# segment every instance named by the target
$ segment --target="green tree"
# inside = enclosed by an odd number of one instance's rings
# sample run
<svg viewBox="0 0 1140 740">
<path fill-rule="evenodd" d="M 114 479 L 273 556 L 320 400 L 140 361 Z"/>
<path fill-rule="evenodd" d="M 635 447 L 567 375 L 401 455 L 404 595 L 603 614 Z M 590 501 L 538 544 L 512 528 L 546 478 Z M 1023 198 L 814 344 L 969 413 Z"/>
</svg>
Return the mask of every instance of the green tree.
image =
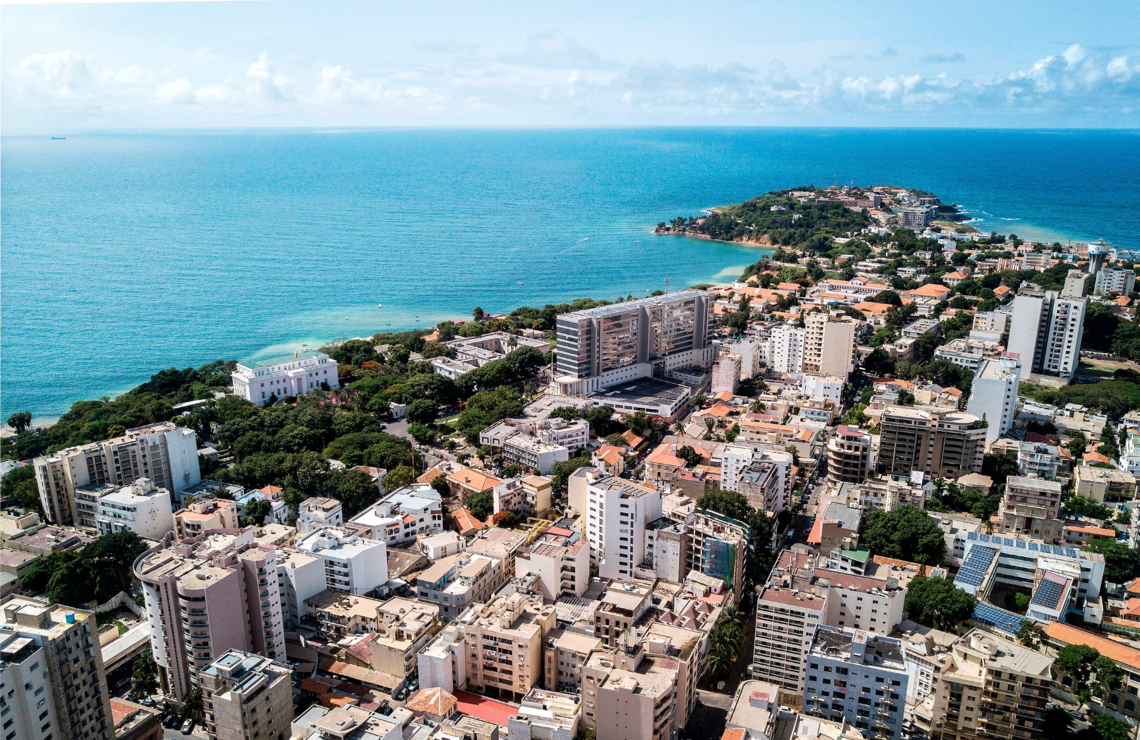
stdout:
<svg viewBox="0 0 1140 740">
<path fill-rule="evenodd" d="M 1078 733 L 1078 740 L 1131 740 L 1133 733 L 1128 727 L 1109 714 L 1098 712 L 1092 714 L 1089 720 L 1090 727 Z"/>
<path fill-rule="evenodd" d="M 880 510 L 870 511 L 866 518 L 862 543 L 877 555 L 911 561 L 927 565 L 942 565 L 945 555 L 945 542 L 942 531 L 931 517 L 921 510 L 905 504 L 888 513 Z"/>
<path fill-rule="evenodd" d="M 201 724 L 204 723 L 204 704 L 202 690 L 199 688 L 194 688 L 185 695 L 179 709 L 179 715 L 184 719 L 189 719 Z"/>
<path fill-rule="evenodd" d="M 490 516 L 493 510 L 493 496 L 491 492 L 479 492 L 468 496 L 464 503 L 466 507 L 474 517 L 480 521 L 483 521 Z"/>
<path fill-rule="evenodd" d="M 433 400 L 425 398 L 421 398 L 412 402 L 407 406 L 406 413 L 407 417 L 410 422 L 426 425 L 431 424 L 435 421 L 439 413 L 439 404 Z"/>
<path fill-rule="evenodd" d="M 1030 619 L 1026 619 L 1022 621 L 1017 634 L 1017 640 L 1021 645 L 1035 649 L 1038 648 L 1044 636 L 1044 631 L 1038 623 Z"/>
<path fill-rule="evenodd" d="M 142 700 L 155 694 L 159 688 L 158 669 L 150 649 L 148 648 L 136 658 L 132 665 L 133 670 L 131 678 L 130 695 L 136 701 Z"/>
<path fill-rule="evenodd" d="M 701 454 L 695 450 L 691 445 L 684 445 L 677 450 L 678 457 L 685 461 L 686 466 L 690 468 L 694 467 L 700 463 L 702 459 Z"/>
<path fill-rule="evenodd" d="M 413 470 L 410 466 L 404 465 L 400 465 L 388 472 L 383 480 L 383 484 L 386 491 L 393 491 L 397 489 L 411 484 L 415 479 L 415 475 Z"/>
<path fill-rule="evenodd" d="M 1084 644 L 1072 644 L 1064 647 L 1058 652 L 1053 666 L 1071 680 L 1070 690 L 1080 703 L 1084 703 L 1090 700 L 1092 693 L 1095 661 L 1100 657 L 1100 653 L 1096 649 Z"/>
<path fill-rule="evenodd" d="M 13 470 L 0 480 L 0 507 L 6 508 L 13 505 L 28 511 L 41 511 L 41 505 L 33 465 L 24 465 Z"/>
<path fill-rule="evenodd" d="M 271 511 L 271 505 L 269 501 L 264 499 L 256 499 L 245 507 L 244 514 L 243 526 L 253 526 L 260 527 L 264 525 L 265 520 Z"/>
<path fill-rule="evenodd" d="M 975 597 L 960 589 L 956 588 L 950 580 L 937 577 L 916 576 L 908 586 L 904 603 L 904 611 L 909 619 L 929 627 L 951 632 L 972 615 L 977 602 Z"/>
<path fill-rule="evenodd" d="M 7 425 L 13 429 L 17 435 L 24 433 L 30 429 L 32 418 L 31 412 L 25 411 L 17 412 L 9 416 L 7 420 Z"/>
<path fill-rule="evenodd" d="M 1112 583 L 1123 584 L 1135 577 L 1140 561 L 1140 554 L 1125 543 L 1117 540 L 1105 538 L 1095 540 L 1085 547 L 1084 550 L 1101 554 L 1105 560 L 1105 579 Z"/>
</svg>

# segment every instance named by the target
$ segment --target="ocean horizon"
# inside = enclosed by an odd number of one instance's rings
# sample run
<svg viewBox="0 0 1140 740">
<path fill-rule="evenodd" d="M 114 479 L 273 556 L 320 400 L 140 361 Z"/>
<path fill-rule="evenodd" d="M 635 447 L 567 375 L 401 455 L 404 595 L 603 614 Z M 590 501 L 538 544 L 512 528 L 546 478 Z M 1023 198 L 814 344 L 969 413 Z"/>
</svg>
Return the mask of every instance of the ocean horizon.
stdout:
<svg viewBox="0 0 1140 740">
<path fill-rule="evenodd" d="M 976 227 L 1050 242 L 1105 240 L 1136 249 L 1140 198 L 1140 138 L 1131 130 L 620 128 L 337 129 L 117 132 L 0 137 L 0 296 L 0 419 L 26 409 L 40 422 L 58 417 L 75 401 L 123 393 L 163 368 L 196 366 L 218 359 L 257 359 L 354 336 L 433 325 L 441 320 L 469 316 L 476 304 L 490 314 L 586 297 L 607 299 L 730 279 L 770 249 L 652 234 L 656 222 L 800 185 L 885 184 L 926 189 L 966 210 Z"/>
</svg>

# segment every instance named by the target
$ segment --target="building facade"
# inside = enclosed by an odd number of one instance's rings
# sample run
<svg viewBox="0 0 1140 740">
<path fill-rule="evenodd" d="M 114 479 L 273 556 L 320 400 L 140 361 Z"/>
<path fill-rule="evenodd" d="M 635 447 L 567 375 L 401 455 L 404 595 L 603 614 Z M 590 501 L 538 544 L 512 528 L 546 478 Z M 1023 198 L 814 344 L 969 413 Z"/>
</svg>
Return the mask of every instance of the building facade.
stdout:
<svg viewBox="0 0 1140 740">
<path fill-rule="evenodd" d="M 886 740 L 900 740 L 903 734 L 904 712 L 909 683 L 902 643 L 894 638 L 872 635 L 859 630 L 847 630 L 823 626 L 817 630 L 808 655 L 803 698 L 804 712 L 836 722 L 845 721 L 860 731 L 865 737 Z"/>
<path fill-rule="evenodd" d="M 987 445 L 1006 435 L 1012 427 L 1017 409 L 1017 395 L 1020 379 L 1020 358 L 1005 352 L 998 360 L 989 359 L 984 361 L 974 375 L 970 398 L 967 405 L 967 411 L 977 417 L 986 421 L 987 425 L 985 440 Z"/>
<path fill-rule="evenodd" d="M 276 358 L 263 361 L 244 361 L 238 363 L 232 375 L 234 394 L 261 406 L 272 398 L 280 399 L 299 396 L 316 389 L 333 389 L 339 387 L 337 362 L 324 353 L 313 351 L 295 353 L 293 358 Z"/>
<path fill-rule="evenodd" d="M 981 472 L 986 432 L 979 418 L 972 414 L 948 410 L 891 406 L 883 411 L 880 422 L 880 444 L 877 466 L 878 471 L 898 476 L 909 476 L 914 471 L 921 471 L 930 476 L 954 480 L 966 474 Z"/>
<path fill-rule="evenodd" d="M 285 663 L 279 663 L 262 656 L 231 649 L 203 669 L 200 675 L 207 734 L 211 740 L 238 738 L 245 740 L 280 740 L 288 736 L 290 721 L 293 715 L 292 667 Z"/>
</svg>

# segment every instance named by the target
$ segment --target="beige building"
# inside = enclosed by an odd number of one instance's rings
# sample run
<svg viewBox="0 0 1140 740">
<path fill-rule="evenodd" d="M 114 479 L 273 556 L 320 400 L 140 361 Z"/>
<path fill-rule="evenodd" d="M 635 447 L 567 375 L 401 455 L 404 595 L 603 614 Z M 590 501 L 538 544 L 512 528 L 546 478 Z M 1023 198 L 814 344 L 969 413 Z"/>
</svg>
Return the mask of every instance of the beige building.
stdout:
<svg viewBox="0 0 1140 740">
<path fill-rule="evenodd" d="M 292 687 L 293 671 L 289 665 L 276 662 L 261 656 L 232 649 L 201 670 L 200 678 L 208 737 L 212 740 L 283 740 L 289 736 L 289 721 L 293 715 Z"/>
<path fill-rule="evenodd" d="M 855 344 L 857 321 L 843 314 L 830 315 L 826 312 L 815 312 L 807 314 L 805 321 L 802 371 L 807 374 L 837 376 L 846 379 L 854 368 Z"/>
<path fill-rule="evenodd" d="M 1052 657 L 974 628 L 956 642 L 940 675 L 933 713 L 932 740 L 966 740 L 978 737 L 993 740 L 1031 739 L 1041 737 L 1045 729 L 1044 716 L 1052 682 Z"/>
<path fill-rule="evenodd" d="M 1010 476 L 1007 480 L 1005 492 L 998 513 L 1001 520 L 1001 532 L 1026 535 L 1055 544 L 1062 537 L 1064 523 L 1059 516 L 1063 491 L 1060 482 L 1020 476 Z"/>
<path fill-rule="evenodd" d="M 49 522 L 62 525 L 73 524 L 79 521 L 75 493 L 79 487 L 109 485 L 126 486 L 141 478 L 148 478 L 156 486 L 175 494 L 200 482 L 196 435 L 193 430 L 180 428 L 168 421 L 128 430 L 123 436 L 66 449 L 47 456 L 36 457 L 33 462 L 43 510 Z"/>
<path fill-rule="evenodd" d="M 921 471 L 932 477 L 953 480 L 970 473 L 981 473 L 985 443 L 986 429 L 979 418 L 969 413 L 934 408 L 924 409 L 889 405 L 883 412 L 880 421 L 880 444 L 877 461 L 877 471 L 900 476 L 909 476 L 912 471 Z"/>
<path fill-rule="evenodd" d="M 192 538 L 211 531 L 240 528 L 237 502 L 227 499 L 211 498 L 209 499 L 200 499 L 190 502 L 187 507 L 174 513 L 174 524 L 175 534 L 178 539 Z"/>
<path fill-rule="evenodd" d="M 474 607 L 463 614 L 457 622 L 462 625 L 468 650 L 467 678 L 468 686 L 485 692 L 494 689 L 501 695 L 523 696 L 542 679 L 544 636 L 556 627 L 555 607 L 551 605 L 544 606 L 540 598 L 516 592 L 510 596 L 497 596 L 485 605 Z"/>
<path fill-rule="evenodd" d="M 583 671 L 583 727 L 594 731 L 598 740 L 667 740 L 673 736 L 673 719 L 676 707 L 676 679 L 675 661 L 664 657 L 648 657 L 643 645 L 630 654 L 617 650 L 592 654 Z"/>
<path fill-rule="evenodd" d="M 1103 468 L 1086 465 L 1082 465 L 1075 468 L 1074 483 L 1075 494 L 1097 502 L 1107 502 L 1130 501 L 1136 497 L 1137 485 L 1135 476 L 1127 471 L 1111 468 Z"/>
<path fill-rule="evenodd" d="M 593 652 L 603 649 L 603 642 L 598 638 L 577 632 L 555 629 L 547 634 L 544 652 L 544 688 L 553 691 L 573 691 L 581 686 L 583 667 Z"/>
<path fill-rule="evenodd" d="M 551 602 L 556 601 L 561 596 L 582 596 L 589 585 L 590 551 L 586 541 L 578 531 L 552 527 L 532 544 L 516 553 L 516 577 L 522 579 L 532 574 L 537 580 L 544 599 Z"/>
<path fill-rule="evenodd" d="M 54 738 L 60 740 L 113 740 L 115 732 L 94 613 L 18 596 L 0 601 L 0 708 L 0 731 L 5 739 Z"/>
<path fill-rule="evenodd" d="M 627 634 L 636 626 L 642 626 L 642 622 L 649 614 L 654 605 L 652 583 L 644 581 L 615 581 L 607 588 L 602 597 L 600 607 L 593 612 L 594 634 L 609 648 L 616 647 Z"/>
<path fill-rule="evenodd" d="M 578 696 L 535 688 L 524 697 L 516 713 L 508 718 L 508 740 L 573 740 L 578 734 L 578 727 L 581 715 L 581 706 Z"/>
<path fill-rule="evenodd" d="M 176 542 L 170 532 L 159 545 L 141 556 L 134 565 L 134 575 L 141 581 L 154 658 L 159 667 L 163 690 L 180 699 L 197 685 L 199 672 L 221 655 L 233 649 L 257 653 L 276 660 L 285 660 L 284 627 L 276 565 L 277 550 L 257 546 L 254 539 L 255 530 L 247 529 L 235 533 L 215 534 Z"/>
<path fill-rule="evenodd" d="M 415 576 L 418 600 L 433 604 L 439 608 L 441 619 L 453 620 L 474 603 L 486 603 L 492 596 L 509 578 L 503 560 L 483 554 L 467 551 L 437 561 L 429 568 Z"/>
<path fill-rule="evenodd" d="M 872 438 L 870 434 L 854 426 L 838 425 L 827 442 L 827 479 L 833 483 L 859 483 L 866 479 L 869 470 L 872 453 Z"/>
</svg>

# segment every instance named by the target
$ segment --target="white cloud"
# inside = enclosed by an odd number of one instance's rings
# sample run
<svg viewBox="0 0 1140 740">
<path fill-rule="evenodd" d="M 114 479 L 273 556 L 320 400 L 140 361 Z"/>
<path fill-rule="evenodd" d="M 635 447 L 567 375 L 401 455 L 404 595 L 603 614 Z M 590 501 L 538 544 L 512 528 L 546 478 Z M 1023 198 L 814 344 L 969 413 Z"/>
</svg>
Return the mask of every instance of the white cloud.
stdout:
<svg viewBox="0 0 1140 740">
<path fill-rule="evenodd" d="M 159 85 L 155 92 L 155 97 L 158 102 L 164 104 L 187 104 L 195 102 L 195 92 L 193 84 L 187 78 L 181 78 Z"/>
<path fill-rule="evenodd" d="M 263 51 L 256 62 L 250 64 L 246 73 L 247 78 L 251 81 L 247 88 L 252 95 L 274 101 L 288 100 L 292 97 L 290 80 L 283 74 L 276 72 L 268 57 L 268 53 Z"/>
<path fill-rule="evenodd" d="M 85 59 L 73 51 L 32 54 L 24 59 L 16 72 L 17 79 L 26 90 L 60 100 L 89 98 L 95 91 L 95 79 L 90 70 Z"/>
</svg>

